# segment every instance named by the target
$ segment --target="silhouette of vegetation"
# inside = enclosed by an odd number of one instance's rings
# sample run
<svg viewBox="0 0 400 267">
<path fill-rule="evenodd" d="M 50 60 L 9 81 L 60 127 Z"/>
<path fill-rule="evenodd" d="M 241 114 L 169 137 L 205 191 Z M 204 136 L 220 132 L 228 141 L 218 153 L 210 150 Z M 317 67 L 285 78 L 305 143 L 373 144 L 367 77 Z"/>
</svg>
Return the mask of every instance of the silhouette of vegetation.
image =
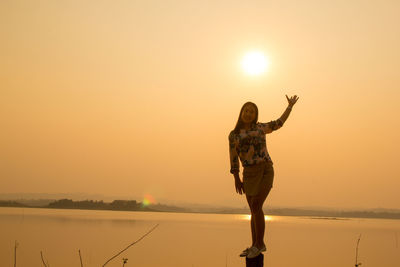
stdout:
<svg viewBox="0 0 400 267">
<path fill-rule="evenodd" d="M 323 210 L 299 209 L 282 208 L 280 209 L 268 209 L 266 213 L 271 215 L 294 216 L 311 216 L 332 218 L 371 218 L 394 219 L 400 219 L 400 211 L 395 212 L 391 212 L 383 210 L 381 211 L 370 211 L 372 210 L 366 211 L 345 211 Z"/>
<path fill-rule="evenodd" d="M 29 207 L 28 205 L 22 204 L 18 202 L 14 201 L 8 201 L 0 200 L 0 207 Z"/>
<path fill-rule="evenodd" d="M 118 256 L 129 248 L 143 239 L 159 226 L 159 224 L 157 224 L 145 234 L 122 250 L 115 255 L 109 259 L 104 263 L 103 267 L 105 266 L 112 260 Z M 14 267 L 16 267 L 17 258 L 16 256 L 17 254 L 16 253 L 18 245 L 17 241 L 15 241 L 14 254 Z M 50 267 L 50 266 L 47 260 L 45 262 L 45 259 L 41 250 L 40 252 L 41 260 L 44 266 L 46 267 Z M 83 263 L 80 250 L 78 250 L 79 254 L 81 267 L 83 267 Z M 123 261 L 123 265 L 122 266 L 124 267 L 128 260 L 127 258 L 123 258 L 122 261 Z"/>
<path fill-rule="evenodd" d="M 134 200 L 115 200 L 110 203 L 108 203 L 101 201 L 86 200 L 82 201 L 74 201 L 70 199 L 62 199 L 49 203 L 47 207 L 49 208 L 68 209 L 78 209 L 101 210 L 109 210 L 132 211 L 154 211 L 154 210 L 139 203 Z"/>
<path fill-rule="evenodd" d="M 153 230 L 157 228 L 159 224 L 156 224 L 154 227 L 141 237 L 137 240 L 132 243 L 122 250 L 108 260 L 104 263 L 103 267 L 123 252 L 127 250 L 128 248 L 137 243 L 152 232 Z M 123 259 L 124 262 L 123 265 L 126 263 L 127 259 Z"/>
<path fill-rule="evenodd" d="M 192 209 L 166 205 L 162 204 L 153 204 L 145 205 L 141 202 L 137 202 L 136 200 L 115 200 L 109 203 L 107 202 L 90 200 L 78 201 L 74 201 L 70 199 L 60 199 L 41 206 L 32 206 L 25 203 L 21 203 L 14 200 L 0 200 L 0 207 L 14 207 L 37 208 L 77 209 L 98 210 L 138 211 L 169 212 L 178 212 L 226 214 L 249 214 L 249 208 L 208 208 Z M 350 211 L 332 210 L 293 208 L 264 208 L 264 213 L 269 215 L 286 216 L 300 216 L 315 217 L 312 219 L 325 219 L 338 220 L 342 218 L 371 218 L 394 219 L 400 219 L 400 210 L 377 209 L 373 210 L 358 210 Z"/>
</svg>

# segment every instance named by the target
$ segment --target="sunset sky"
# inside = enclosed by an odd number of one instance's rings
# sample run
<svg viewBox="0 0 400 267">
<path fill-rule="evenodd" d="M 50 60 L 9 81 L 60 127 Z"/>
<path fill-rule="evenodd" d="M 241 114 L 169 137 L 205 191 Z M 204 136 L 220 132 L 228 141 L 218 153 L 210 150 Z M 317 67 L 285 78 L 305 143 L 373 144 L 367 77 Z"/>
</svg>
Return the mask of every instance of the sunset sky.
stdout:
<svg viewBox="0 0 400 267">
<path fill-rule="evenodd" d="M 275 167 L 274 187 L 264 206 L 316 206 L 346 208 L 400 208 L 400 165 L 399 161 L 400 113 L 400 1 L 328 0 L 286 1 L 132 1 L 55 1 L 1 0 L 0 8 L 0 193 L 68 193 L 81 192 L 139 199 L 148 194 L 160 202 L 242 206 L 247 205 L 245 197 L 236 193 L 233 177 L 230 173 L 228 135 L 235 125 L 242 105 L 249 100 L 258 105 L 260 123 L 278 119 L 288 104 L 285 95 L 300 97 L 283 128 L 267 136 L 267 146 Z M 242 69 L 241 61 L 248 51 L 261 51 L 269 60 L 269 69 L 258 75 L 249 75 Z"/>
</svg>

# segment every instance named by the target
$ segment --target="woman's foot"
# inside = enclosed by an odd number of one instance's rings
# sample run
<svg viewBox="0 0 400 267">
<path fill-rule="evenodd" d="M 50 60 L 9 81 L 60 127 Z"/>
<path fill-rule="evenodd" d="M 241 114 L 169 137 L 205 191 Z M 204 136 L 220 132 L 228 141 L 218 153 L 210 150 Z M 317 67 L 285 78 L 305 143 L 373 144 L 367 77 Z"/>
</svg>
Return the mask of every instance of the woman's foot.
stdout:
<svg viewBox="0 0 400 267">
<path fill-rule="evenodd" d="M 240 255 L 240 257 L 246 257 L 249 253 L 250 248 L 253 247 L 257 247 L 259 249 L 260 252 L 264 252 L 266 251 L 266 247 L 264 243 L 261 247 L 258 247 L 254 245 L 250 246 L 252 247 L 246 247 L 248 248 L 244 249 Z"/>
<path fill-rule="evenodd" d="M 246 257 L 249 251 L 250 247 L 247 247 L 247 248 L 243 250 L 241 254 L 238 256 L 242 257 Z"/>
<path fill-rule="evenodd" d="M 248 253 L 246 257 L 249 258 L 254 258 L 258 256 L 261 252 L 262 251 L 258 248 L 254 246 L 253 245 L 250 249 L 249 247 Z"/>
<path fill-rule="evenodd" d="M 261 252 L 265 252 L 266 250 L 266 246 L 264 243 L 261 247 L 257 247 L 259 248 Z"/>
<path fill-rule="evenodd" d="M 266 251 L 266 247 L 265 243 L 261 244 L 260 245 L 258 244 L 252 245 L 258 248 L 259 250 L 263 252 Z"/>
</svg>

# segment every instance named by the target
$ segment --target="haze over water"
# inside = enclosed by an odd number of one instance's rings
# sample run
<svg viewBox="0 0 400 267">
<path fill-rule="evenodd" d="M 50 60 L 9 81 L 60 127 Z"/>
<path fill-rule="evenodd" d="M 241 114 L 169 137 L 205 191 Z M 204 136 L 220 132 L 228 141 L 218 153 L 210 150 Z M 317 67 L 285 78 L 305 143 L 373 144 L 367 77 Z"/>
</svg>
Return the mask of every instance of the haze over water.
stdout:
<svg viewBox="0 0 400 267">
<path fill-rule="evenodd" d="M 243 249 L 250 244 L 249 215 L 190 214 L 186 213 L 96 211 L 78 210 L 34 209 L 17 208 L 0 208 L 0 260 L 4 266 L 13 266 L 14 241 L 18 240 L 17 258 L 18 266 L 41 266 L 40 252 L 41 250 L 51 266 L 67 267 L 80 266 L 78 249 L 81 250 L 84 266 L 102 266 L 107 260 L 143 235 L 158 223 L 158 227 L 149 235 L 112 261 L 107 266 L 122 266 L 122 258 L 128 258 L 127 266 L 156 267 L 215 267 L 226 266 L 235 267 L 244 266 L 244 259 L 238 256 Z M 360 234 L 362 234 L 359 249 L 359 260 L 364 266 L 389 267 L 397 267 L 400 263 L 400 250 L 399 246 L 400 224 L 398 220 L 362 219 L 344 219 L 328 220 L 321 218 L 266 216 L 266 242 L 268 249 L 265 255 L 265 266 L 280 267 L 294 266 L 299 267 L 322 266 L 330 267 L 345 266 L 354 266 L 356 242 Z"/>
</svg>

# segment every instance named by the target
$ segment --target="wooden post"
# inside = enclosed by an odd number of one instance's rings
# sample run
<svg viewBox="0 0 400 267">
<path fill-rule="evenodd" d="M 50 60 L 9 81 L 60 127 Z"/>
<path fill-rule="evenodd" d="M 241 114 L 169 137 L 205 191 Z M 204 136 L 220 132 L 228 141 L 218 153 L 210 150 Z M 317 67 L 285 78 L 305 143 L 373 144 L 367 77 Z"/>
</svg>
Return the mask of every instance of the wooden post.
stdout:
<svg viewBox="0 0 400 267">
<path fill-rule="evenodd" d="M 263 267 L 264 257 L 262 253 L 260 253 L 257 257 L 253 258 L 247 258 L 246 256 L 246 267 Z"/>
</svg>

